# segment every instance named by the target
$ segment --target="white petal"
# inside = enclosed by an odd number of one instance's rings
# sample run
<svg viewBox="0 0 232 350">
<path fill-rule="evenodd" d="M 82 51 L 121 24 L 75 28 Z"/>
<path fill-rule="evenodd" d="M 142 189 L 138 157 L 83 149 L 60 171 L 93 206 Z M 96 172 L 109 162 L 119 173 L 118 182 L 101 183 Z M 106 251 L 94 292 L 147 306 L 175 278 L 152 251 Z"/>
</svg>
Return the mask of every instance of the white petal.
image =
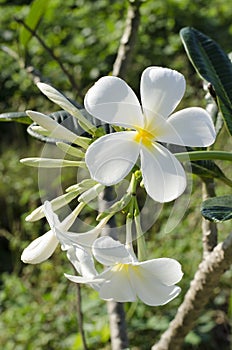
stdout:
<svg viewBox="0 0 232 350">
<path fill-rule="evenodd" d="M 139 263 L 138 264 L 141 269 L 145 270 L 156 278 L 158 279 L 164 284 L 168 286 L 172 285 L 179 282 L 181 279 L 183 275 L 183 273 L 181 269 L 181 266 L 179 262 L 173 259 L 167 258 L 161 258 L 159 259 L 154 259 L 146 261 Z"/>
<path fill-rule="evenodd" d="M 176 71 L 167 68 L 157 67 L 148 67 L 143 73 L 141 79 L 141 97 L 142 105 L 146 118 L 146 125 L 149 126 L 152 122 L 153 118 L 161 117 L 162 118 L 167 118 L 170 114 L 176 107 L 182 98 L 184 94 L 185 90 L 185 80 L 183 75 Z"/>
<path fill-rule="evenodd" d="M 55 250 L 57 246 L 59 241 L 58 240 L 55 236 L 52 231 L 48 231 L 48 232 L 31 242 L 29 246 L 25 249 L 24 250 L 21 256 L 21 260 L 25 263 L 35 264 L 40 263 L 46 260 L 52 255 Z"/>
<path fill-rule="evenodd" d="M 128 174 L 135 164 L 139 154 L 140 145 L 133 140 L 135 136 L 135 132 L 131 131 L 124 131 L 106 135 L 101 137 L 92 144 L 90 146 L 87 150 L 86 155 L 86 164 L 90 172 L 91 177 L 95 180 L 102 184 L 109 186 L 115 184 L 119 182 Z"/>
<path fill-rule="evenodd" d="M 104 236 L 106 237 L 101 237 L 97 239 L 96 240 L 93 245 L 92 249 L 94 257 L 101 263 L 107 266 L 109 266 L 119 262 L 122 263 L 131 262 L 131 259 L 129 254 L 125 246 L 118 241 L 115 240 L 110 237 Z"/>
<path fill-rule="evenodd" d="M 110 76 L 106 76 L 97 81 L 93 87 L 89 89 L 85 97 L 84 104 L 87 111 L 95 117 L 107 123 L 118 125 L 126 127 L 130 127 L 134 125 L 143 126 L 143 117 L 140 104 L 136 96 L 131 88 L 121 79 L 117 77 Z"/>
<path fill-rule="evenodd" d="M 105 281 L 101 278 L 96 277 L 94 278 L 89 277 L 77 276 L 66 274 L 64 274 L 66 278 L 67 278 L 71 281 L 77 283 L 91 284 L 91 287 L 92 285 L 94 289 L 97 289 L 97 284 L 98 284 Z"/>
<path fill-rule="evenodd" d="M 129 270 L 130 280 L 134 288 L 137 295 L 145 304 L 153 306 L 163 305 L 169 302 L 179 294 L 181 290 L 178 286 L 167 286 L 162 283 L 151 274 L 145 271 L 139 267 L 130 266 Z"/>
<path fill-rule="evenodd" d="M 47 220 L 49 224 L 55 235 L 56 235 L 56 229 L 58 229 L 62 231 L 67 231 L 72 226 L 80 212 L 82 208 L 84 207 L 79 204 L 69 215 L 65 217 L 65 218 L 61 223 L 57 215 L 53 210 L 52 203 L 48 201 L 44 201 L 44 212 Z"/>
<path fill-rule="evenodd" d="M 82 233 L 71 232 L 67 230 L 74 224 L 77 214 L 75 214 L 75 210 L 68 215 L 62 222 L 60 222 L 58 216 L 53 212 L 51 204 L 49 201 L 45 201 L 44 206 L 44 211 L 48 222 L 54 234 L 63 246 L 62 248 L 65 250 L 70 248 L 71 245 L 77 245 L 85 247 L 89 249 L 100 233 L 102 229 L 100 225 L 89 231 Z"/>
<path fill-rule="evenodd" d="M 114 268 L 110 270 L 106 270 L 108 271 L 100 275 L 106 279 L 106 281 L 105 282 L 101 284 L 99 292 L 100 297 L 105 300 L 113 300 L 119 302 L 132 302 L 136 300 L 136 294 L 130 282 L 128 274 L 124 269 L 119 270 L 115 270 Z"/>
<path fill-rule="evenodd" d="M 157 138 L 159 141 L 188 146 L 197 147 L 205 147 L 211 145 L 215 140 L 216 134 L 214 126 L 212 120 L 209 115 L 204 109 L 196 107 L 187 108 L 177 112 L 170 116 L 167 121 L 167 127 L 163 136 Z"/>
<path fill-rule="evenodd" d="M 182 166 L 178 160 L 165 148 L 156 143 L 151 145 L 149 148 L 145 147 L 142 148 L 140 153 L 141 155 L 141 167 L 143 178 L 145 188 L 149 196 L 155 200 L 162 203 L 171 201 L 175 199 L 181 195 L 184 191 L 186 187 L 186 179 L 184 170 Z"/>
<path fill-rule="evenodd" d="M 43 207 L 44 213 L 51 229 L 54 229 L 55 227 L 60 225 L 60 222 L 58 217 L 57 214 L 54 213 L 51 202 L 47 201 L 45 201 Z"/>
<path fill-rule="evenodd" d="M 87 252 L 86 250 L 81 247 L 75 246 L 71 247 L 67 250 L 67 256 L 70 261 L 76 269 L 78 273 L 80 273 L 83 277 L 90 278 L 97 276 L 97 272 L 94 265 L 94 261 L 92 255 Z"/>
<path fill-rule="evenodd" d="M 56 235 L 60 242 L 68 247 L 72 245 L 77 245 L 85 247 L 86 249 L 90 249 L 92 245 L 92 244 L 99 235 L 101 230 L 99 229 L 94 228 L 93 230 L 88 231 L 84 233 L 78 233 L 67 231 L 65 232 L 61 231 L 57 226 L 55 229 Z"/>
</svg>

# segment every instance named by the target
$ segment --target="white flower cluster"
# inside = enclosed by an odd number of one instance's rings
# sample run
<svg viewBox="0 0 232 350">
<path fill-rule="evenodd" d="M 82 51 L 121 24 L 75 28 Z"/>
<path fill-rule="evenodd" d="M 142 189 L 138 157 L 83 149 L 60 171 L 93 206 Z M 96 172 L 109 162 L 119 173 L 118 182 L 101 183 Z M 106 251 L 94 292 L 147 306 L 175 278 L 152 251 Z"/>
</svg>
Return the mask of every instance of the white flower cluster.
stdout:
<svg viewBox="0 0 232 350">
<path fill-rule="evenodd" d="M 120 302 L 135 301 L 137 297 L 149 305 L 163 305 L 178 295 L 181 289 L 174 284 L 179 282 L 183 275 L 180 264 L 174 259 L 164 258 L 139 261 L 133 249 L 130 226 L 131 218 L 135 219 L 139 215 L 137 203 L 134 195 L 136 190 L 135 172 L 139 169 L 146 192 L 154 200 L 162 203 L 172 201 L 181 195 L 186 187 L 186 178 L 184 170 L 180 162 L 162 143 L 194 147 L 207 147 L 215 141 L 215 131 L 211 118 L 205 110 L 197 107 L 189 108 L 174 112 L 185 92 L 185 80 L 182 74 L 171 69 L 159 67 L 149 67 L 142 73 L 140 89 L 141 104 L 132 90 L 122 79 L 111 76 L 103 77 L 87 92 L 84 103 L 86 111 L 96 118 L 114 127 L 115 132 L 99 136 L 95 127 L 81 115 L 78 109 L 60 93 L 48 85 L 39 82 L 38 86 L 43 93 L 78 119 L 82 127 L 94 136 L 95 141 L 91 143 L 91 139 L 77 135 L 41 113 L 28 111 L 28 115 L 38 124 L 44 133 L 52 132 L 53 136 L 63 140 L 57 146 L 84 160 L 73 161 L 53 159 L 29 158 L 21 161 L 29 165 L 49 167 L 56 166 L 68 166 L 87 167 L 91 177 L 76 185 L 64 195 L 44 204 L 33 212 L 27 219 L 33 221 L 46 215 L 51 230 L 31 243 L 23 252 L 22 259 L 25 263 L 39 263 L 49 258 L 59 243 L 78 273 L 78 277 L 65 274 L 68 279 L 76 283 L 86 283 L 99 292 L 101 298 Z M 105 186 L 112 186 L 122 181 L 131 172 L 133 180 L 122 200 L 114 204 L 109 212 L 101 216 L 99 223 L 94 229 L 83 233 L 71 232 L 70 228 L 83 208 L 103 191 Z M 106 236 L 100 238 L 102 230 L 112 216 L 123 209 L 127 208 L 127 223 L 125 244 Z M 55 211 L 77 197 L 79 203 L 75 210 L 60 223 Z M 95 260 L 103 265 L 102 271 L 98 272 L 95 267 Z M 68 146 L 65 141 L 77 145 L 78 147 Z"/>
</svg>

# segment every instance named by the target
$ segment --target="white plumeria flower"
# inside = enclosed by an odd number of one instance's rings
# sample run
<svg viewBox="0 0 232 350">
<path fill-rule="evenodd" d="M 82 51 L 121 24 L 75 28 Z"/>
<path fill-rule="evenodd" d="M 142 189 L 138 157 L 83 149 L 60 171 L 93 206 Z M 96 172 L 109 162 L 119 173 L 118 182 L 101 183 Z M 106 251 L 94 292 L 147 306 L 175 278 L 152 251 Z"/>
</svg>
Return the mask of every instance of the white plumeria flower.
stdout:
<svg viewBox="0 0 232 350">
<path fill-rule="evenodd" d="M 88 149 L 86 153 L 86 163 L 92 178 L 101 183 L 108 186 L 118 183 L 130 172 L 140 155 L 143 181 L 147 193 L 155 200 L 159 202 L 168 202 L 180 196 L 186 188 L 186 177 L 183 167 L 175 157 L 158 142 L 170 143 L 180 145 L 205 147 L 213 143 L 215 139 L 215 130 L 211 119 L 207 112 L 201 108 L 195 107 L 185 109 L 172 113 L 184 95 L 185 89 L 185 80 L 183 75 L 174 70 L 158 67 L 149 67 L 142 73 L 140 90 L 141 94 L 141 104 L 132 90 L 123 80 L 117 77 L 107 76 L 102 78 L 88 91 L 84 102 L 86 110 L 95 117 L 107 123 L 126 128 L 126 131 L 118 132 L 103 136 L 96 140 Z"/>
<path fill-rule="evenodd" d="M 59 243 L 61 243 L 63 249 L 67 250 L 74 245 L 80 248 L 91 247 L 92 243 L 98 236 L 101 230 L 101 227 L 97 227 L 94 229 L 85 233 L 80 233 L 68 232 L 69 228 L 71 227 L 80 211 L 84 208 L 85 203 L 80 203 L 76 209 L 70 214 L 61 222 L 59 220 L 57 215 L 53 212 L 51 203 L 45 200 L 44 207 L 44 212 L 51 229 L 40 237 L 31 242 L 27 248 L 25 248 L 21 256 L 21 260 L 25 263 L 36 264 L 40 263 L 48 259 L 52 255 Z"/>
<path fill-rule="evenodd" d="M 153 306 L 163 305 L 167 303 L 177 296 L 182 289 L 174 284 L 179 282 L 183 275 L 180 264 L 176 260 L 167 258 L 154 259 L 146 261 L 139 262 L 131 252 L 129 248 L 118 241 L 116 241 L 109 237 L 103 237 L 96 239 L 93 245 L 93 254 L 97 261 L 109 267 L 103 272 L 93 277 L 89 276 L 84 277 L 78 276 L 66 275 L 67 278 L 76 283 L 86 283 L 91 285 L 94 289 L 98 290 L 100 297 L 105 300 L 113 300 L 119 302 L 133 302 L 138 298 L 142 300 L 145 304 Z"/>
</svg>

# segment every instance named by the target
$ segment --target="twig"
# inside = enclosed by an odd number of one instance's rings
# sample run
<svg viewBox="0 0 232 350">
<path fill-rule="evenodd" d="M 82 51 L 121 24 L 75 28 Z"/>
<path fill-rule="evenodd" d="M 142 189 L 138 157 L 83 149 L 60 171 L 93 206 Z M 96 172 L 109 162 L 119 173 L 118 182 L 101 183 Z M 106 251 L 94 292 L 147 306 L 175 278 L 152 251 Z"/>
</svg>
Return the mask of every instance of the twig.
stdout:
<svg viewBox="0 0 232 350">
<path fill-rule="evenodd" d="M 38 33 L 27 25 L 23 20 L 16 18 L 16 21 L 21 24 L 30 32 L 32 36 L 36 38 L 41 45 L 50 55 L 57 63 L 60 67 L 61 69 L 68 79 L 72 87 L 77 93 L 77 95 L 81 98 L 83 97 L 80 95 L 79 88 L 76 83 L 75 79 L 73 77 L 65 67 L 63 63 L 61 61 L 56 55 L 53 51 L 44 41 L 38 34 Z"/>
<path fill-rule="evenodd" d="M 82 305 L 81 288 L 80 284 L 77 283 L 76 285 L 77 287 L 77 314 L 78 320 L 79 330 L 81 337 L 83 346 L 83 350 L 88 350 L 88 349 L 85 336 L 83 325 L 84 324 L 83 319 L 83 315 L 81 305 Z"/>
<path fill-rule="evenodd" d="M 232 232 L 224 242 L 219 243 L 214 249 L 200 264 L 188 291 L 186 294 L 183 302 L 179 308 L 175 317 L 161 337 L 160 341 L 152 347 L 152 350 L 181 350 L 184 339 L 187 334 L 193 327 L 197 318 L 198 318 L 213 292 L 215 287 L 218 285 L 218 282 L 223 273 L 229 268 L 232 262 Z"/>
<path fill-rule="evenodd" d="M 120 41 L 120 43 L 117 55 L 115 62 L 113 66 L 113 70 L 112 75 L 120 77 L 125 78 L 127 71 L 128 66 L 131 61 L 132 55 L 134 49 L 138 31 L 140 19 L 140 10 L 141 0 L 137 1 L 130 2 L 127 14 L 125 29 Z"/>
</svg>

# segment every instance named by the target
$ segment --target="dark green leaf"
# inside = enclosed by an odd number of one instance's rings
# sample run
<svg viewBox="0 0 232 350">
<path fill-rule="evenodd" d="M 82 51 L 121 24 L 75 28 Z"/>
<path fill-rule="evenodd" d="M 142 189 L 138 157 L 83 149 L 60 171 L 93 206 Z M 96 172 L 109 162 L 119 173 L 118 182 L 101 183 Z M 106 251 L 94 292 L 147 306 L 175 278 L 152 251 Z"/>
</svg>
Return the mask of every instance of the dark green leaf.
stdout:
<svg viewBox="0 0 232 350">
<path fill-rule="evenodd" d="M 30 11 L 27 17 L 25 22 L 32 30 L 36 30 L 37 27 L 40 21 L 44 14 L 49 3 L 49 0 L 34 0 L 31 5 Z M 25 48 L 30 40 L 32 36 L 31 34 L 26 28 L 22 27 L 19 37 L 20 44 Z"/>
<path fill-rule="evenodd" d="M 31 124 L 31 120 L 27 115 L 25 112 L 8 112 L 10 113 L 6 113 L 0 114 L 0 122 L 17 122 L 25 124 Z"/>
<path fill-rule="evenodd" d="M 222 114 L 229 132 L 232 136 L 232 65 L 230 60 L 226 54 L 216 42 L 196 29 L 189 27 L 185 27 L 179 32 L 184 45 L 185 49 L 190 60 L 200 77 L 211 83 L 215 91 L 219 108 Z"/>
<path fill-rule="evenodd" d="M 232 182 L 231 180 L 227 178 L 220 168 L 216 165 L 214 161 L 210 160 L 202 160 L 200 161 L 196 161 L 192 162 L 191 161 L 192 173 L 197 175 L 203 178 L 214 178 L 218 179 L 222 181 L 228 185 L 232 187 Z"/>
<path fill-rule="evenodd" d="M 203 217 L 211 221 L 217 222 L 221 222 L 232 219 L 232 197 L 231 195 L 227 195 L 225 196 L 209 198 L 202 203 L 201 213 Z"/>
</svg>

